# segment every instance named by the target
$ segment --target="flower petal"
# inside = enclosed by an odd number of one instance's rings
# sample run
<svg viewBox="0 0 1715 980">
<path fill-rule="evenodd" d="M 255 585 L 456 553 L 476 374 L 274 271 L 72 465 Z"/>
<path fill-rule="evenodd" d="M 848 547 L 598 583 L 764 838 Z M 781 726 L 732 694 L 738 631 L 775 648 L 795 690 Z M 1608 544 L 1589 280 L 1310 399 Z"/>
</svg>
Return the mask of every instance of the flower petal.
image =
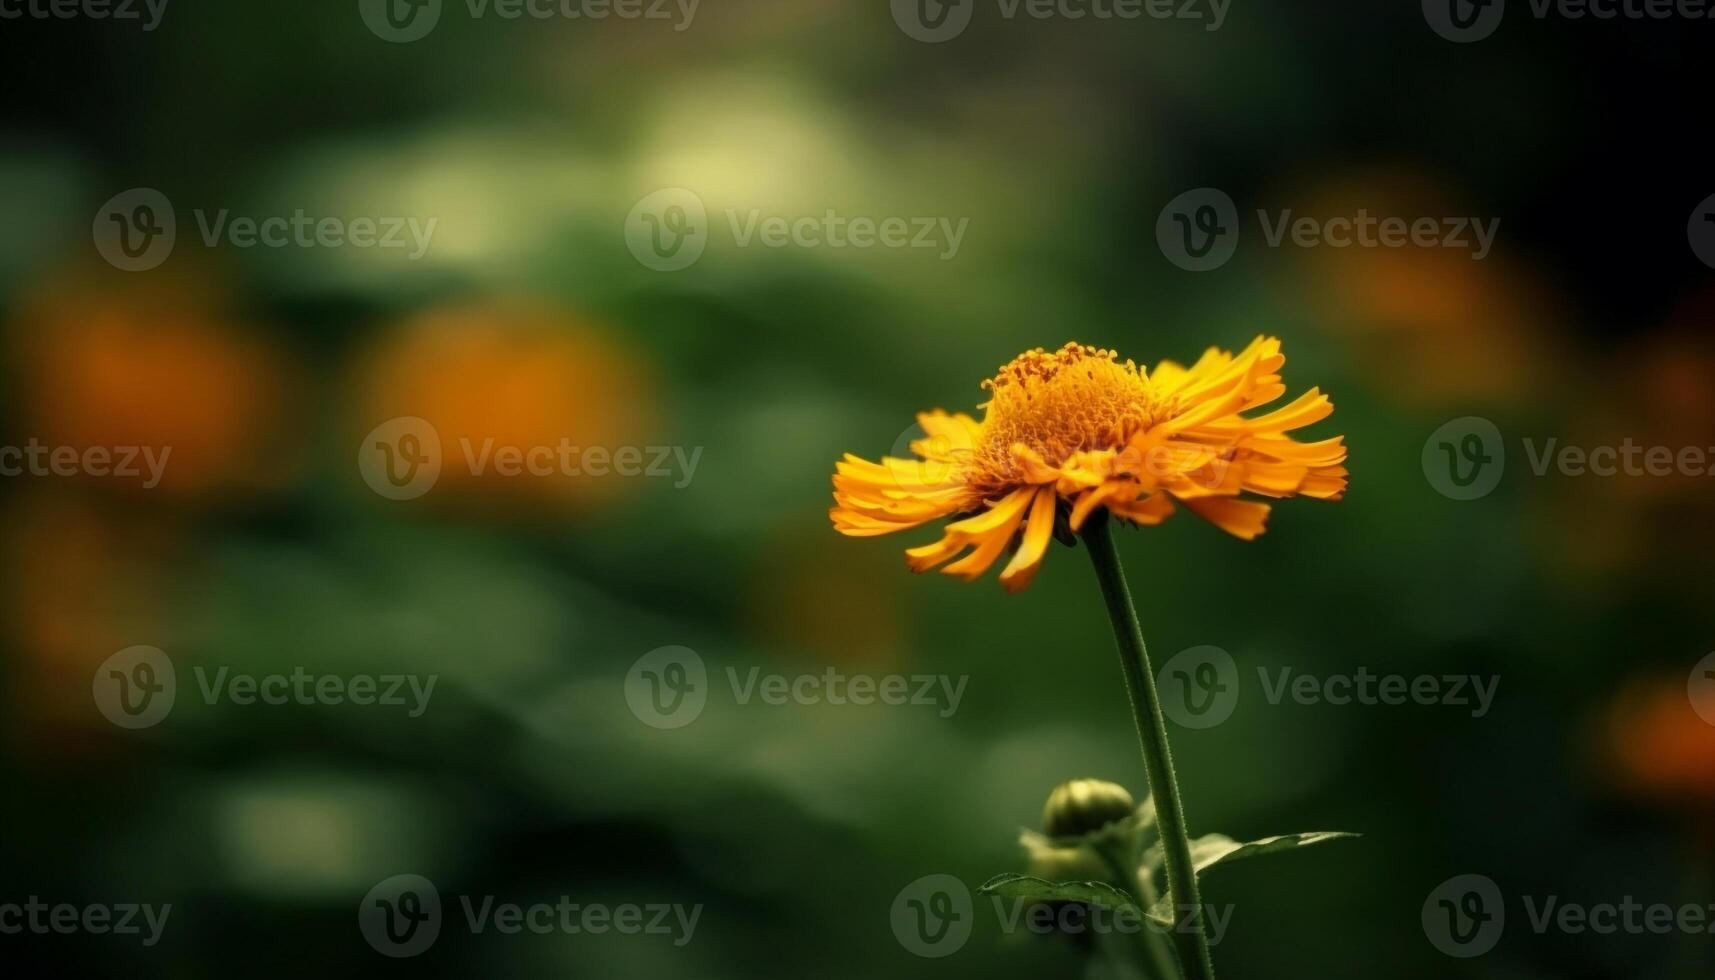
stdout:
<svg viewBox="0 0 1715 980">
<path fill-rule="evenodd" d="M 935 542 L 906 550 L 907 562 L 912 571 L 921 573 L 936 567 L 968 547 L 976 548 L 970 555 L 943 570 L 948 573 L 973 579 L 987 569 L 1005 548 L 1037 491 L 1027 487 L 1014 491 L 980 514 L 948 524 L 943 530 L 943 537 Z"/>
<path fill-rule="evenodd" d="M 1230 497 L 1204 497 L 1181 500 L 1186 507 L 1228 533 L 1245 540 L 1253 539 L 1264 531 L 1266 519 L 1270 511 L 1269 505 L 1257 502 Z"/>
<path fill-rule="evenodd" d="M 1038 490 L 1028 516 L 1028 522 L 1018 550 L 1000 575 L 1000 581 L 1007 591 L 1015 593 L 1027 588 L 1040 566 L 1052 536 L 1058 497 L 1051 489 Z"/>
</svg>

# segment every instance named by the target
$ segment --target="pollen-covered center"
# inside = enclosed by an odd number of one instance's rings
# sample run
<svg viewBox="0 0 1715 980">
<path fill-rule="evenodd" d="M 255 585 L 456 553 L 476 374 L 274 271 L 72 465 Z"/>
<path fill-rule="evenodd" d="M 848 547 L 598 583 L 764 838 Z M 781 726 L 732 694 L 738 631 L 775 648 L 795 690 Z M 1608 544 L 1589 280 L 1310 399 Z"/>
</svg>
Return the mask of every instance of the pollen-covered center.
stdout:
<svg viewBox="0 0 1715 980">
<path fill-rule="evenodd" d="M 1160 409 L 1146 376 L 1132 361 L 1118 362 L 1116 352 L 1071 342 L 1052 354 L 1040 348 L 1025 353 L 1003 366 L 995 377 L 981 386 L 991 393 L 974 458 L 977 479 L 1007 481 L 1016 470 L 1012 446 L 1021 443 L 1038 452 L 1049 465 L 1059 465 L 1076 451 L 1118 448 L 1139 429 L 1152 424 Z"/>
</svg>

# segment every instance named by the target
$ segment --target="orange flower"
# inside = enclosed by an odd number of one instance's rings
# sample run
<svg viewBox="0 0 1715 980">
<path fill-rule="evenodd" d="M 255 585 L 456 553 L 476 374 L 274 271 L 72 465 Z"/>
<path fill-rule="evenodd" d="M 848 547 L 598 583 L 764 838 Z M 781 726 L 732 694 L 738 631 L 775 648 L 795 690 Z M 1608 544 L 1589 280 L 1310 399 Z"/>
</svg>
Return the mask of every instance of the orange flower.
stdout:
<svg viewBox="0 0 1715 980">
<path fill-rule="evenodd" d="M 1611 773 L 1619 787 L 1637 795 L 1663 801 L 1705 802 L 1715 798 L 1715 727 L 1702 719 L 1688 700 L 1686 686 L 1682 679 L 1670 678 L 1639 678 L 1625 685 L 1610 706 L 1601 732 Z"/>
<path fill-rule="evenodd" d="M 73 493 L 38 482 L 10 497 L 0 509 L 0 613 L 4 613 L 5 641 L 12 653 L 4 707 L 0 707 L 0 729 L 7 739 L 39 749 L 78 751 L 82 732 L 115 732 L 92 707 L 90 683 L 100 661 L 135 643 L 155 642 L 169 626 L 171 576 L 164 573 L 185 568 L 184 525 L 170 512 L 152 512 L 144 519 L 125 509 L 103 506 L 100 497 Z"/>
<path fill-rule="evenodd" d="M 199 500 L 246 493 L 273 485 L 292 470 L 295 436 L 287 424 L 296 374 L 283 352 L 261 334 L 223 315 L 219 294 L 205 285 L 168 280 L 145 283 L 69 274 L 51 280 L 27 301 L 13 340 L 29 434 L 48 445 L 85 451 L 93 447 L 141 447 L 166 452 L 159 487 L 174 498 Z M 136 485 L 116 478 L 108 486 Z"/>
<path fill-rule="evenodd" d="M 1567 345 L 1555 343 L 1540 326 L 1562 321 L 1554 295 L 1528 265 L 1517 260 L 1501 243 L 1476 258 L 1483 249 L 1480 215 L 1467 230 L 1456 232 L 1470 248 L 1412 243 L 1403 247 L 1290 249 L 1294 260 L 1281 265 L 1286 288 L 1300 292 L 1329 332 L 1341 338 L 1343 355 L 1356 361 L 1381 398 L 1410 405 L 1431 407 L 1471 403 L 1540 404 L 1539 392 L 1560 388 L 1561 373 L 1572 368 Z M 1366 214 L 1379 219 L 1470 214 L 1467 195 L 1427 174 L 1395 168 L 1378 168 L 1290 182 L 1267 196 L 1295 202 L 1292 216 L 1324 222 Z"/>
<path fill-rule="evenodd" d="M 1259 337 L 1237 356 L 1211 347 L 1190 369 L 1166 360 L 1149 372 L 1107 350 L 1070 342 L 1052 355 L 1039 348 L 1015 358 L 982 386 L 991 393 L 982 420 L 938 410 L 917 416 L 927 437 L 910 443 L 917 460 L 884 457 L 878 464 L 849 454 L 836 467 L 832 521 L 839 532 L 853 537 L 887 534 L 951 515 L 966 515 L 946 526 L 941 540 L 906 552 L 912 571 L 925 572 L 970 549 L 942 571 L 969 581 L 981 576 L 1022 531 L 1020 544 L 999 578 L 1010 592 L 1029 586 L 1056 531 L 1076 533 L 1099 507 L 1134 524 L 1157 525 L 1181 505 L 1239 538 L 1250 539 L 1263 531 L 1270 505 L 1241 496 L 1246 492 L 1273 498 L 1301 495 L 1339 500 L 1348 484 L 1343 437 L 1301 444 L 1285 434 L 1321 420 L 1333 412 L 1330 399 L 1314 388 L 1286 406 L 1253 418 L 1240 414 L 1274 401 L 1287 391 L 1278 373 L 1285 360 L 1278 339 Z"/>
<path fill-rule="evenodd" d="M 602 475 L 502 476 L 494 465 L 478 470 L 466 465 L 466 454 L 489 455 L 499 450 L 567 446 L 604 454 L 647 445 L 657 427 L 656 392 L 647 364 L 597 326 L 569 311 L 526 300 L 500 300 L 422 311 L 388 334 L 359 364 L 355 379 L 356 433 L 394 416 L 419 416 L 436 428 L 447 460 L 435 499 L 512 512 L 520 504 L 556 512 L 588 510 L 625 498 L 625 478 L 609 467 Z"/>
</svg>

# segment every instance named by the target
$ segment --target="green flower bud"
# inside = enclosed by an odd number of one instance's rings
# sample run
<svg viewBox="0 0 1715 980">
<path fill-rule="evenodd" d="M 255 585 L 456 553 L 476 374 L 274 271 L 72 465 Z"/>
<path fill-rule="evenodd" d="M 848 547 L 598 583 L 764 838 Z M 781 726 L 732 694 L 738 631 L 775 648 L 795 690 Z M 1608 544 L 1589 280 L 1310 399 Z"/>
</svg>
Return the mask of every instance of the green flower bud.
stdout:
<svg viewBox="0 0 1715 980">
<path fill-rule="evenodd" d="M 1052 882 L 1105 880 L 1112 874 L 1109 865 L 1094 848 L 1080 844 L 1067 846 L 1054 844 L 1047 837 L 1027 830 L 1021 836 L 1019 842 L 1026 852 L 1026 873 Z"/>
<path fill-rule="evenodd" d="M 1088 778 L 1068 781 L 1055 788 L 1049 796 L 1043 814 L 1044 831 L 1049 838 L 1078 837 L 1093 833 L 1116 821 L 1132 816 L 1137 809 L 1132 796 L 1124 787 L 1114 783 Z"/>
</svg>

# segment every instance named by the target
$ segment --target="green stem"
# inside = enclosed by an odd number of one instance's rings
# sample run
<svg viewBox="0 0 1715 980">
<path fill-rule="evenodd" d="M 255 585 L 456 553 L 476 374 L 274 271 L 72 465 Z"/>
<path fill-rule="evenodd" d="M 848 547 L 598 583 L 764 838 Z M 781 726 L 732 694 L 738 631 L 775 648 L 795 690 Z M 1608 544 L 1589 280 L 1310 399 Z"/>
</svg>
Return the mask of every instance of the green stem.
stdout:
<svg viewBox="0 0 1715 980">
<path fill-rule="evenodd" d="M 1153 886 L 1139 874 L 1136 851 L 1118 856 L 1111 847 L 1098 847 L 1097 851 L 1108 868 L 1114 884 L 1133 898 L 1139 908 L 1147 912 L 1155 904 L 1156 898 Z M 1161 980 L 1176 980 L 1179 974 L 1172 950 L 1166 945 L 1163 935 L 1147 922 L 1137 935 L 1150 968 L 1150 975 Z"/>
<path fill-rule="evenodd" d="M 1204 910 L 1200 899 L 1176 777 L 1171 760 L 1166 724 L 1141 629 L 1124 577 L 1106 514 L 1099 512 L 1085 524 L 1082 535 L 1091 557 L 1109 611 L 1160 830 L 1169 895 L 1174 911 L 1173 939 L 1186 980 L 1215 980 L 1206 933 Z"/>
</svg>

